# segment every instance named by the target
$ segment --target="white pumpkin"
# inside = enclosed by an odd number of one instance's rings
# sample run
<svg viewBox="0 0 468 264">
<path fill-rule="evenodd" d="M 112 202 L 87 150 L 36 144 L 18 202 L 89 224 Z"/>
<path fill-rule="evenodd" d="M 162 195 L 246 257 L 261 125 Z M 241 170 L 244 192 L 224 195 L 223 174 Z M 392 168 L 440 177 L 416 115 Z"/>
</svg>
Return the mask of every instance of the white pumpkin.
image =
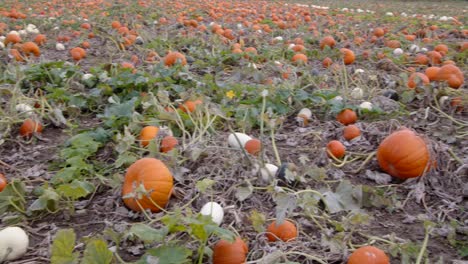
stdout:
<svg viewBox="0 0 468 264">
<path fill-rule="evenodd" d="M 29 245 L 29 239 L 27 234 L 22 228 L 18 227 L 8 227 L 0 231 L 0 264 L 4 261 L 14 260 L 19 258 L 23 256 L 26 252 Z"/>
<path fill-rule="evenodd" d="M 246 142 L 252 139 L 251 137 L 243 133 L 231 133 L 228 138 L 228 144 L 229 146 L 234 148 L 241 149 L 245 147 Z"/>
<path fill-rule="evenodd" d="M 211 216 L 212 217 L 212 221 L 218 225 L 220 225 L 222 222 L 224 215 L 224 211 L 222 207 L 218 203 L 214 202 L 207 202 L 202 208 L 200 212 L 203 215 Z"/>
</svg>

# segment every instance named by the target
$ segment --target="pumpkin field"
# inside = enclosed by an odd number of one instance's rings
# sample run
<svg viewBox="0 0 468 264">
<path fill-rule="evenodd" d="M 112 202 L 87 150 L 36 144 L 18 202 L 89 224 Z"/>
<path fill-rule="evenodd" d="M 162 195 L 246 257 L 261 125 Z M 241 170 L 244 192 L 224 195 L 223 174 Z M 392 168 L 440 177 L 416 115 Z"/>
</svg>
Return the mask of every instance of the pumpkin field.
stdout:
<svg viewBox="0 0 468 264">
<path fill-rule="evenodd" d="M 206 263 L 211 264 L 292 264 L 296 263 L 347 264 L 468 264 L 468 100 L 466 76 L 468 57 L 468 1 L 287 0 L 283 1 L 225 0 L 121 0 L 45 1 L 1 0 L 0 5 L 0 263 L 105 264 L 115 263 L 162 264 Z"/>
</svg>

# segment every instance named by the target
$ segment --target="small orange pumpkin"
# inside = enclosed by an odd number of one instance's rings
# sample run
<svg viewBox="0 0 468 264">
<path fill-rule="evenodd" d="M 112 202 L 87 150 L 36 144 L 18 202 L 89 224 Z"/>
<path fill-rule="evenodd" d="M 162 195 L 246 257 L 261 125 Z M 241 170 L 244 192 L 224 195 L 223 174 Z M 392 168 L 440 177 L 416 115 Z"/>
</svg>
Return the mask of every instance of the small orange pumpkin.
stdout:
<svg viewBox="0 0 468 264">
<path fill-rule="evenodd" d="M 355 112 L 351 109 L 343 109 L 337 116 L 337 121 L 343 124 L 343 125 L 347 125 L 355 123 L 357 120 L 357 116 Z"/>
<path fill-rule="evenodd" d="M 297 236 L 297 229 L 294 223 L 291 222 L 287 220 L 284 220 L 283 223 L 279 224 L 278 225 L 276 221 L 274 221 L 268 226 L 267 231 L 267 237 L 270 242 L 274 242 L 278 240 L 279 239 L 285 242 L 295 239 Z"/>
<path fill-rule="evenodd" d="M 323 38 L 320 43 L 320 47 L 322 50 L 326 47 L 324 46 L 330 46 L 328 47 L 333 48 L 336 44 L 336 43 L 335 39 L 331 36 L 327 36 Z"/>
<path fill-rule="evenodd" d="M 173 186 L 173 176 L 169 170 L 162 161 L 154 158 L 143 158 L 133 163 L 128 169 L 124 181 L 122 191 L 122 197 L 126 206 L 134 211 L 142 211 L 142 209 L 149 209 L 153 212 L 159 212 L 161 208 L 165 207 L 168 202 L 172 192 Z M 135 193 L 136 189 L 140 187 L 142 184 L 144 188 L 148 193 L 144 194 Z"/>
<path fill-rule="evenodd" d="M 21 46 L 22 48 L 22 50 L 26 56 L 30 56 L 28 55 L 32 54 L 37 57 L 39 57 L 41 53 L 40 54 L 40 50 L 36 43 L 32 42 L 26 42 Z"/>
<path fill-rule="evenodd" d="M 10 33 L 6 35 L 4 42 L 5 46 L 9 44 L 10 43 L 14 44 L 19 43 L 22 41 L 20 36 L 18 34 Z"/>
<path fill-rule="evenodd" d="M 301 63 L 306 64 L 308 60 L 307 56 L 306 55 L 301 53 L 299 53 L 295 54 L 292 58 L 292 62 L 295 63 Z"/>
<path fill-rule="evenodd" d="M 139 139 L 142 146 L 145 147 L 151 142 L 151 140 L 155 139 L 159 131 L 159 128 L 155 126 L 146 126 L 141 130 Z"/>
<path fill-rule="evenodd" d="M 383 170 L 392 176 L 402 179 L 412 178 L 421 176 L 426 171 L 429 164 L 430 154 L 426 142 L 418 135 L 414 132 L 408 129 L 403 129 L 393 133 L 384 139 L 380 144 L 377 151 L 377 160 L 382 170 Z"/>
<path fill-rule="evenodd" d="M 168 152 L 175 148 L 178 144 L 178 142 L 176 138 L 172 136 L 168 135 L 169 136 L 166 136 L 161 140 L 160 151 L 164 153 Z"/>
<path fill-rule="evenodd" d="M 348 260 L 347 264 L 390 264 L 390 262 L 389 258 L 385 253 L 385 252 L 378 248 L 371 246 L 365 246 L 358 249 L 352 253 Z"/>
<path fill-rule="evenodd" d="M 23 137 L 27 138 L 31 137 L 34 133 L 40 133 L 43 131 L 43 127 L 40 123 L 28 118 L 24 121 L 19 130 L 20 135 Z"/>
<path fill-rule="evenodd" d="M 198 105 L 202 104 L 202 102 L 201 100 L 197 100 L 191 101 L 193 100 L 188 100 L 183 103 L 184 104 L 179 105 L 179 109 L 186 113 L 191 113 L 195 111 Z"/>
<path fill-rule="evenodd" d="M 343 137 L 347 140 L 349 141 L 360 136 L 361 134 L 361 132 L 359 128 L 355 125 L 351 124 L 351 125 L 346 126 L 343 131 Z"/>
<path fill-rule="evenodd" d="M 0 174 L 0 192 L 2 192 L 6 186 L 7 184 L 7 180 L 5 176 L 1 173 Z"/>
<path fill-rule="evenodd" d="M 76 47 L 70 50 L 70 55 L 72 56 L 73 60 L 78 61 L 86 57 L 86 51 L 82 48 L 80 47 Z"/>
<path fill-rule="evenodd" d="M 331 140 L 327 145 L 327 150 L 330 156 L 331 155 L 332 155 L 337 158 L 342 158 L 345 154 L 346 149 L 345 147 L 340 141 L 336 140 Z"/>
<path fill-rule="evenodd" d="M 164 64 L 167 66 L 172 66 L 177 63 L 179 63 L 182 65 L 186 65 L 187 63 L 185 56 L 181 53 L 177 52 L 169 52 L 164 59 Z"/>
<path fill-rule="evenodd" d="M 261 141 L 257 139 L 249 139 L 245 144 L 244 149 L 249 153 L 253 155 L 257 155 L 260 153 L 262 146 Z"/>
<path fill-rule="evenodd" d="M 342 53 L 343 57 L 344 64 L 347 65 L 352 64 L 355 60 L 355 55 L 353 51 L 349 49 L 345 48 L 341 48 L 340 51 Z"/>
<path fill-rule="evenodd" d="M 420 83 L 423 85 L 428 85 L 430 82 L 429 78 L 424 74 L 423 73 L 416 72 L 412 73 L 408 79 L 407 86 L 411 89 L 417 88 L 415 87 L 419 85 L 417 84 Z"/>
<path fill-rule="evenodd" d="M 245 263 L 248 252 L 248 248 L 245 242 L 241 238 L 237 237 L 233 243 L 225 240 L 220 240 L 215 246 L 213 250 L 213 264 L 241 264 Z"/>
</svg>

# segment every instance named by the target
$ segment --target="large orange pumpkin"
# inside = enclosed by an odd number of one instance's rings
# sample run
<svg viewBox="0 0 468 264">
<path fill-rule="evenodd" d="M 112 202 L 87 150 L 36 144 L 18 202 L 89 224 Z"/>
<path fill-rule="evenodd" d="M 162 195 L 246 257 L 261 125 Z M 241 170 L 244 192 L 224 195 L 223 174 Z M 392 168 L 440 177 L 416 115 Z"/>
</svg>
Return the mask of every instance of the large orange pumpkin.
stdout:
<svg viewBox="0 0 468 264">
<path fill-rule="evenodd" d="M 157 159 L 153 158 L 142 158 L 131 165 L 126 173 L 123 186 L 122 193 L 123 200 L 126 206 L 135 211 L 141 211 L 140 204 L 143 209 L 149 209 L 153 212 L 157 212 L 160 211 L 159 207 L 163 208 L 169 200 L 173 186 L 173 177 L 171 173 L 164 163 Z M 136 189 L 143 185 L 145 190 L 147 191 L 147 194 L 139 194 Z M 134 197 L 130 197 L 133 193 Z M 157 207 L 154 203 L 158 205 Z"/>
<path fill-rule="evenodd" d="M 371 246 L 365 246 L 358 249 L 352 253 L 347 263 L 350 264 L 390 264 L 390 262 L 389 257 L 385 254 L 386 253 L 378 248 Z"/>
<path fill-rule="evenodd" d="M 377 156 L 378 162 L 382 170 L 395 177 L 402 179 L 412 178 L 421 176 L 425 171 L 429 164 L 430 154 L 427 145 L 423 138 L 422 138 L 414 132 L 408 129 L 403 129 L 393 133 L 383 140 L 379 146 L 377 152 Z"/>
<path fill-rule="evenodd" d="M 248 252 L 248 248 L 245 242 L 241 238 L 237 237 L 235 241 L 231 243 L 225 240 L 220 240 L 215 246 L 213 252 L 213 264 L 241 264 L 245 263 L 247 254 Z"/>
</svg>

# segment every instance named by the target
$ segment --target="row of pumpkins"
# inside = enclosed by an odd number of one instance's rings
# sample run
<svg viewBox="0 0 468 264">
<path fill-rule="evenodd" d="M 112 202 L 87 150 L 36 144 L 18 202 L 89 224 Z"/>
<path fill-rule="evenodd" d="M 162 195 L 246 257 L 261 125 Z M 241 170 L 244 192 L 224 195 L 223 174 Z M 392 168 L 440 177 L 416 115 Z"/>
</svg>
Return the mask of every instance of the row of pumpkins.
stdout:
<svg viewBox="0 0 468 264">
<path fill-rule="evenodd" d="M 170 171 L 162 161 L 154 158 L 142 158 L 131 165 L 126 172 L 122 190 L 122 197 L 126 206 L 134 211 L 150 210 L 154 212 L 158 212 L 165 207 L 169 200 L 173 189 L 173 177 Z M 397 178 L 405 179 L 422 176 L 431 166 L 430 155 L 426 142 L 420 135 L 409 129 L 404 128 L 391 134 L 380 143 L 377 152 L 377 160 L 382 170 Z M 0 261 L 7 260 L 12 260 L 20 257 L 25 253 L 29 243 L 28 237 L 23 229 L 16 227 L 8 227 L 0 232 Z M 248 249 L 244 241 L 237 237 L 233 243 L 221 239 L 214 247 L 213 264 L 235 264 L 244 263 L 247 257 Z M 357 249 L 350 257 L 348 263 L 352 264 L 381 263 L 389 263 L 389 259 L 381 249 L 370 246 Z M 277 240 L 288 241 L 297 238 L 297 229 L 294 223 L 284 219 L 283 223 L 272 222 L 267 229 L 267 239 L 272 242 Z M 262 148 L 261 141 L 242 133 L 231 133 L 228 138 L 228 146 L 237 149 L 243 149 L 252 155 L 258 155 Z M 211 216 L 213 222 L 220 225 L 224 216 L 223 208 L 218 203 L 210 202 L 202 207 L 201 214 Z M 349 127 L 356 135 L 361 133 L 355 133 L 356 126 L 353 126 L 357 118 L 351 109 L 345 109 L 337 116 L 337 120 L 344 125 L 345 138 L 349 139 L 346 134 Z M 142 129 L 140 136 L 140 142 L 142 146 L 146 146 L 160 134 L 160 128 L 149 126 Z M 163 137 L 160 146 L 161 152 L 167 152 L 177 146 L 177 140 L 170 134 Z M 336 147 L 331 147 L 332 143 L 337 142 L 342 145 L 340 141 L 334 140 L 327 145 L 328 154 L 340 159 L 345 153 L 344 146 L 341 154 L 336 152 Z M 267 164 L 261 172 L 267 171 L 269 175 L 277 175 L 278 168 L 272 164 Z M 4 175 L 0 173 L 0 192 L 4 189 L 7 183 Z M 301 118 L 308 119 L 308 115 L 302 115 Z M 379 259 L 381 262 L 372 262 Z"/>
<path fill-rule="evenodd" d="M 157 212 L 167 204 L 171 195 L 173 186 L 173 178 L 169 169 L 160 160 L 153 158 L 142 158 L 130 166 L 126 174 L 122 192 L 123 200 L 127 207 L 135 211 L 146 209 Z M 414 131 L 404 128 L 393 133 L 383 140 L 377 150 L 377 159 L 382 170 L 395 177 L 403 179 L 418 177 L 424 174 L 430 166 L 430 154 L 425 140 Z M 248 247 L 242 239 L 238 237 L 232 242 L 221 240 L 214 246 L 213 259 L 213 264 L 236 264 L 245 263 L 248 252 Z M 354 251 L 348 260 L 348 264 L 385 263 L 390 263 L 387 255 L 381 250 L 372 246 L 366 246 Z M 297 228 L 293 222 L 285 220 L 281 223 L 274 221 L 267 227 L 267 237 L 270 242 L 281 240 L 286 242 L 297 238 Z M 257 155 L 261 152 L 262 145 L 260 140 L 251 137 L 243 133 L 231 133 L 228 138 L 228 146 L 237 149 L 244 149 L 248 154 Z M 224 216 L 223 208 L 218 203 L 210 202 L 202 207 L 201 214 L 211 216 L 213 222 L 220 225 Z M 345 130 L 355 122 L 351 119 L 343 117 L 344 113 L 340 113 L 338 121 L 346 125 Z M 151 194 L 140 196 L 135 196 L 139 186 L 143 186 Z M 266 164 L 265 169 L 271 174 L 275 175 L 278 168 L 272 164 Z M 349 114 L 350 109 L 342 111 Z"/>
</svg>

